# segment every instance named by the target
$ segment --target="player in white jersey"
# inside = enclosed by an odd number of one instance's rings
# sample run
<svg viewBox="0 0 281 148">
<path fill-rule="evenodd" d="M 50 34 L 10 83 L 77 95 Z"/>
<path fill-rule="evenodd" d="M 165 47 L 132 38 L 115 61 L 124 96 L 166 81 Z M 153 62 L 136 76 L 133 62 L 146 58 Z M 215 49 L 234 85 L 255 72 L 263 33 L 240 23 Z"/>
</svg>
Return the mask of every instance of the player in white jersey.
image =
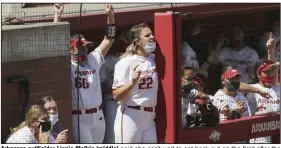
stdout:
<svg viewBox="0 0 281 148">
<path fill-rule="evenodd" d="M 71 50 L 71 66 L 72 88 L 72 115 L 73 137 L 75 143 L 102 143 L 104 138 L 105 130 L 105 124 L 104 117 L 103 113 L 101 109 L 102 97 L 100 82 L 99 72 L 100 68 L 104 62 L 104 56 L 108 53 L 109 49 L 114 41 L 115 35 L 115 22 L 114 17 L 113 8 L 111 4 L 105 4 L 105 11 L 108 16 L 107 21 L 108 25 L 106 29 L 107 31 L 104 39 L 102 42 L 95 50 L 88 54 L 88 47 L 93 47 L 93 43 L 86 40 L 83 35 L 74 35 L 71 40 L 70 46 Z"/>
<path fill-rule="evenodd" d="M 142 23 L 131 28 L 130 32 L 132 40 L 132 44 L 129 45 L 124 55 L 122 55 L 120 61 L 115 66 L 114 82 L 112 87 L 114 99 L 120 102 L 121 105 L 118 107 L 115 124 L 114 123 L 115 141 L 117 143 L 157 143 L 156 129 L 154 120 L 155 118 L 155 107 L 157 103 L 158 79 L 156 70 L 155 57 L 152 53 L 156 47 L 156 43 L 152 32 L 148 25 Z"/>
<path fill-rule="evenodd" d="M 241 82 L 250 83 L 252 82 L 251 79 L 254 73 L 254 66 L 260 61 L 257 52 L 251 48 L 245 45 L 244 45 L 243 41 L 244 35 L 241 29 L 237 27 L 233 27 L 232 31 L 233 35 L 230 40 L 231 47 L 225 47 L 220 50 L 219 57 L 219 61 L 223 64 L 223 68 L 224 67 L 230 66 L 238 68 L 242 75 L 241 80 Z"/>
<path fill-rule="evenodd" d="M 273 37 L 273 33 L 271 33 L 269 37 L 269 39 L 267 43 L 268 57 L 269 61 L 265 61 L 257 68 L 256 72 L 259 82 L 256 84 L 251 85 L 262 90 L 266 91 L 271 94 L 272 98 L 270 99 L 265 98 L 256 93 L 249 93 L 247 97 L 250 107 L 251 111 L 253 115 L 267 114 L 278 113 L 280 110 L 280 84 L 277 84 L 277 75 L 278 65 L 273 62 L 274 61 L 275 45 L 275 41 Z M 267 137 L 263 137 L 252 139 L 249 141 L 252 143 L 271 143 L 271 138 L 272 137 L 268 136 Z"/>
<path fill-rule="evenodd" d="M 250 116 L 249 111 L 249 106 L 247 101 L 244 95 L 241 93 L 237 91 L 239 89 L 240 85 L 240 79 L 242 75 L 241 74 L 237 69 L 229 68 L 222 74 L 221 78 L 223 86 L 223 89 L 218 90 L 216 94 L 214 95 L 215 99 L 213 101 L 214 105 L 219 109 L 220 115 L 220 121 L 226 120 L 243 117 L 244 116 Z"/>
</svg>

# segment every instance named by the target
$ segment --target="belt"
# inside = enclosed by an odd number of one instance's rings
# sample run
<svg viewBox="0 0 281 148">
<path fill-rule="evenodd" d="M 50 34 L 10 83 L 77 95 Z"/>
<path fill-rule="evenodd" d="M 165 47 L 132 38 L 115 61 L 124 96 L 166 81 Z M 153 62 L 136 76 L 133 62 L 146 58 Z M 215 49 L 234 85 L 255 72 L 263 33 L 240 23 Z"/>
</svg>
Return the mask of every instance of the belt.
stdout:
<svg viewBox="0 0 281 148">
<path fill-rule="evenodd" d="M 143 111 L 149 112 L 153 112 L 154 107 L 148 107 L 134 106 L 128 106 L 126 107 L 138 110 L 142 110 L 143 107 Z"/>
<path fill-rule="evenodd" d="M 101 104 L 99 107 L 95 108 L 88 109 L 84 110 L 72 110 L 72 114 L 91 114 L 95 113 L 103 108 L 102 107 Z"/>
</svg>

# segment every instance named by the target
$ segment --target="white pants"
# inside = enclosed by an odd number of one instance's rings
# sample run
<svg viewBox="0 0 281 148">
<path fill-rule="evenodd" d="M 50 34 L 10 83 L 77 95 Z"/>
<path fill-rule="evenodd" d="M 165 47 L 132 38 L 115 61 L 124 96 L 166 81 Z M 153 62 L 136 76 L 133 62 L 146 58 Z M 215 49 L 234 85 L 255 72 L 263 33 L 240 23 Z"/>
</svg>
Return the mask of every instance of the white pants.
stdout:
<svg viewBox="0 0 281 148">
<path fill-rule="evenodd" d="M 114 125 L 115 139 L 115 143 L 157 143 L 157 137 L 155 124 L 154 120 L 155 116 L 155 112 L 150 112 L 142 111 L 124 107 L 123 105 L 120 105 L 117 110 L 116 120 L 115 121 Z"/>
<path fill-rule="evenodd" d="M 73 133 L 73 137 L 74 143 L 79 143 L 79 133 L 80 135 L 80 143 L 102 143 L 104 138 L 105 130 L 105 123 L 104 116 L 102 110 L 92 114 L 85 114 L 79 115 L 79 124 L 80 130 L 78 134 L 78 115 L 72 115 L 72 121 Z"/>
<path fill-rule="evenodd" d="M 117 112 L 118 104 L 116 101 L 112 100 L 107 100 L 105 103 L 105 113 L 106 129 L 105 134 L 104 143 L 113 143 L 115 142 L 114 138 L 115 140 L 114 128 L 114 124 Z"/>
</svg>

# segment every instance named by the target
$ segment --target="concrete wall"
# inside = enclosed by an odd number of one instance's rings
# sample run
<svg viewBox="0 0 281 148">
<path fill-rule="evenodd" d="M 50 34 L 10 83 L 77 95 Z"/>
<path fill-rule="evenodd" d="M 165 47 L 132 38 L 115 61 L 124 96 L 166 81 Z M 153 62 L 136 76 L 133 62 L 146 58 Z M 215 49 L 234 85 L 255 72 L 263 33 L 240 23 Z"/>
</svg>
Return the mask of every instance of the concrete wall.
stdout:
<svg viewBox="0 0 281 148">
<path fill-rule="evenodd" d="M 68 136 L 68 143 L 72 143 L 72 130 L 71 117 L 72 103 L 70 69 L 70 57 L 68 56 L 69 38 L 69 23 L 42 23 L 38 24 L 8 26 L 2 26 L 2 73 L 1 77 L 2 81 L 1 110 L 1 120 L 6 122 L 2 122 L 1 127 L 2 142 L 4 144 L 9 133 L 9 128 L 17 126 L 20 122 L 20 109 L 23 102 L 23 95 L 21 92 L 21 87 L 19 83 L 7 83 L 7 78 L 11 76 L 24 76 L 28 79 L 30 88 L 29 101 L 28 107 L 29 106 L 35 103 L 37 99 L 51 94 L 57 101 L 61 123 L 63 128 L 69 129 Z"/>
</svg>

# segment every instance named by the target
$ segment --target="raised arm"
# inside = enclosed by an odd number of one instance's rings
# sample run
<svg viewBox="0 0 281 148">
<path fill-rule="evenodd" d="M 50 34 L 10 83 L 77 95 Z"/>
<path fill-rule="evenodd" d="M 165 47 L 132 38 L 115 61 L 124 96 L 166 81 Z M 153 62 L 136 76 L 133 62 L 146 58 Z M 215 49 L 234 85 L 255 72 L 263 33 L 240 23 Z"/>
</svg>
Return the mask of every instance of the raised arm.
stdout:
<svg viewBox="0 0 281 148">
<path fill-rule="evenodd" d="M 105 55 L 107 54 L 115 39 L 115 21 L 113 8 L 111 4 L 105 4 L 105 9 L 107 16 L 107 25 L 106 32 L 105 36 L 103 40 L 99 46 L 100 47 L 98 47 L 103 55 L 103 56 L 107 56 Z"/>
<path fill-rule="evenodd" d="M 62 4 L 55 4 L 54 7 L 55 14 L 54 17 L 54 22 L 60 22 L 61 20 L 61 16 L 63 12 L 64 8 L 64 5 Z"/>
<path fill-rule="evenodd" d="M 272 32 L 271 32 L 268 40 L 266 44 L 268 55 L 268 60 L 275 62 L 275 57 L 274 53 L 275 54 L 276 45 L 275 38 L 274 40 L 273 36 Z M 274 81 L 273 85 L 277 85 L 278 83 L 278 71 L 276 70 L 274 70 Z"/>
<path fill-rule="evenodd" d="M 265 98 L 269 99 L 272 98 L 269 93 L 261 90 L 246 83 L 242 83 L 242 81 L 240 84 L 239 91 L 246 93 L 257 93 L 264 97 Z"/>
</svg>

